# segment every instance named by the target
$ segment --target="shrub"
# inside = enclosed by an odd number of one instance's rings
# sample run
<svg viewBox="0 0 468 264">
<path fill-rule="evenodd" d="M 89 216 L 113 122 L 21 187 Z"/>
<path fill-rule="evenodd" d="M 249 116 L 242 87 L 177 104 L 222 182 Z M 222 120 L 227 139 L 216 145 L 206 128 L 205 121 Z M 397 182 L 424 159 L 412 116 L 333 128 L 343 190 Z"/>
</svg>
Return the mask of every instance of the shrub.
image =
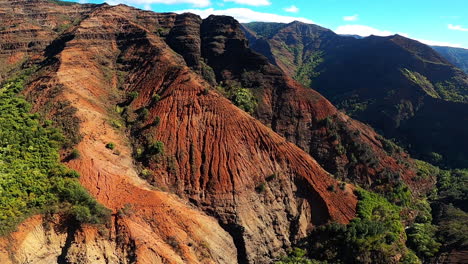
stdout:
<svg viewBox="0 0 468 264">
<path fill-rule="evenodd" d="M 119 129 L 123 127 L 124 125 L 121 121 L 117 120 L 111 120 L 110 122 L 111 126 L 117 129 Z"/>
<path fill-rule="evenodd" d="M 141 172 L 142 179 L 143 178 L 148 180 L 151 179 L 153 175 L 152 171 L 147 169 L 143 169 Z"/>
<path fill-rule="evenodd" d="M 230 90 L 229 99 L 237 106 L 243 110 L 251 114 L 254 112 L 257 106 L 257 102 L 256 99 L 253 94 L 252 91 L 246 88 L 238 87 L 231 87 Z"/>
<path fill-rule="evenodd" d="M 70 158 L 71 160 L 80 158 L 80 154 L 78 150 L 77 149 L 73 149 L 69 156 L 69 160 Z"/>
<path fill-rule="evenodd" d="M 147 149 L 148 154 L 153 155 L 164 154 L 164 143 L 160 141 L 157 141 L 149 145 L 148 150 Z"/>
<path fill-rule="evenodd" d="M 336 151 L 338 155 L 342 155 L 346 154 L 346 149 L 343 145 L 339 144 L 335 146 Z"/>
<path fill-rule="evenodd" d="M 385 138 L 381 136 L 378 136 L 377 138 L 382 144 L 382 146 L 386 152 L 388 154 L 391 156 L 397 153 L 399 153 L 403 152 L 403 149 L 397 145 L 397 144 L 392 141 Z"/>
<path fill-rule="evenodd" d="M 339 187 L 341 190 L 345 190 L 346 186 L 346 183 L 345 182 L 341 182 L 339 183 Z"/>
<path fill-rule="evenodd" d="M 129 93 L 128 96 L 128 100 L 130 103 L 135 100 L 138 96 L 140 94 L 136 91 L 133 91 Z"/>
<path fill-rule="evenodd" d="M 282 257 L 280 261 L 275 262 L 275 264 L 320 264 L 321 262 L 313 260 L 311 260 L 306 257 L 307 253 L 308 252 L 303 249 L 299 248 L 294 248 L 289 252 L 288 256 Z"/>
<path fill-rule="evenodd" d="M 149 114 L 149 110 L 147 108 L 143 108 L 138 111 L 138 116 L 139 120 L 144 121 L 146 121 L 148 118 Z"/>
<path fill-rule="evenodd" d="M 130 216 L 134 214 L 134 209 L 132 205 L 127 203 L 127 204 L 123 205 L 125 206 L 121 208 L 118 213 L 119 213 L 120 216 L 126 215 L 124 216 Z"/>
<path fill-rule="evenodd" d="M 154 94 L 152 98 L 152 102 L 155 103 L 159 102 L 161 98 L 162 97 L 158 94 Z"/>
<path fill-rule="evenodd" d="M 160 117 L 158 116 L 157 115 L 154 119 L 153 123 L 152 121 L 152 126 L 158 126 L 160 123 Z"/>
<path fill-rule="evenodd" d="M 115 144 L 111 142 L 110 142 L 106 144 L 105 147 L 111 150 L 113 150 L 115 148 Z"/>
<path fill-rule="evenodd" d="M 430 162 L 434 164 L 438 164 L 442 163 L 444 159 L 442 155 L 438 153 L 434 152 L 430 152 L 428 155 L 428 158 Z"/>
<path fill-rule="evenodd" d="M 216 84 L 216 76 L 213 69 L 208 65 L 204 62 L 202 61 L 200 62 L 201 66 L 201 74 L 202 76 L 209 84 L 214 85 Z"/>
<path fill-rule="evenodd" d="M 258 185 L 255 189 L 257 193 L 263 193 L 266 189 L 266 184 L 264 183 L 262 183 Z"/>
<path fill-rule="evenodd" d="M 419 224 L 421 223 L 415 223 L 407 230 L 408 244 L 411 248 L 415 250 L 416 254 L 420 257 L 425 258 L 433 257 L 438 251 L 441 244 L 435 240 L 435 236 L 437 229 L 437 227 L 429 223 Z"/>
<path fill-rule="evenodd" d="M 276 179 L 278 174 L 276 173 L 274 173 L 272 174 L 265 179 L 269 182 L 274 180 L 275 179 Z"/>
</svg>

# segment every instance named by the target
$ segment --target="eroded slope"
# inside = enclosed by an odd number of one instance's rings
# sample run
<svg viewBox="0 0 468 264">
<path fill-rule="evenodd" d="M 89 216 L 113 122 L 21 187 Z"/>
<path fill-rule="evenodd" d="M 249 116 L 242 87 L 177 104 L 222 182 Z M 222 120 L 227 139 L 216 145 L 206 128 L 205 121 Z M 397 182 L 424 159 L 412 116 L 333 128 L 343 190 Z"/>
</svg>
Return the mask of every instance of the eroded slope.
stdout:
<svg viewBox="0 0 468 264">
<path fill-rule="evenodd" d="M 122 6 L 101 6 L 49 45 L 38 78 L 30 84 L 25 94 L 35 105 L 35 110 L 44 113 L 75 138 L 80 157 L 66 163 L 81 174 L 80 181 L 99 201 L 114 211 L 113 235 L 103 237 L 111 242 L 109 259 L 127 256 L 128 262 L 149 263 L 169 262 L 174 263 L 231 263 L 237 260 L 262 263 L 280 254 L 297 239 L 303 237 L 315 226 L 330 221 L 347 222 L 354 217 L 356 200 L 351 187 L 331 189 L 337 182 L 306 153 L 233 105 L 185 65 L 184 59 L 166 45 L 164 27 L 176 21 L 174 13 L 158 15 Z M 28 254 L 35 255 L 26 246 L 30 238 L 14 233 L 13 248 L 23 248 L 10 254 L 10 259 L 19 259 Z M 158 141 L 164 142 L 164 152 L 146 157 L 137 157 L 139 162 L 135 164 L 132 154 L 138 154 L 138 147 L 145 148 Z M 93 246 L 81 239 L 80 231 L 69 235 L 75 246 L 87 248 Z M 70 262 L 79 262 L 76 251 L 67 248 L 60 254 Z M 21 230 L 26 233 L 34 228 L 35 224 L 26 226 Z M 116 146 L 113 150 L 105 147 L 110 141 Z M 149 21 L 159 21 L 162 31 Z M 139 178 L 143 173 L 152 185 Z M 181 198 L 160 190 L 171 190 Z M 84 255 L 83 259 L 89 260 L 91 255 Z M 48 259 L 56 258 L 53 252 Z M 116 112 L 117 106 L 125 108 Z"/>
</svg>

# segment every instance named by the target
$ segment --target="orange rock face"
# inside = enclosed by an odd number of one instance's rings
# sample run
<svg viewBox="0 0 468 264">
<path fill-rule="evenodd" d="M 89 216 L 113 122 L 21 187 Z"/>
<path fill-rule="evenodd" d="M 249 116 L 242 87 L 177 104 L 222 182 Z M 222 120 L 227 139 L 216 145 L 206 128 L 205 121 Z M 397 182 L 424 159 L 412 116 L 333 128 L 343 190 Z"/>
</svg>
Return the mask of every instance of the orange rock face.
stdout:
<svg viewBox="0 0 468 264">
<path fill-rule="evenodd" d="M 79 158 L 66 163 L 81 174 L 80 181 L 98 201 L 114 211 L 113 221 L 108 230 L 100 234 L 93 227 L 68 225 L 63 232 L 41 230 L 41 219 L 31 219 L 20 227 L 20 231 L 12 234 L 12 239 L 2 241 L 1 257 L 13 262 L 27 259 L 40 263 L 39 259 L 54 260 L 65 260 L 71 263 L 116 263 L 119 258 L 125 263 L 268 263 L 281 254 L 297 240 L 304 237 L 313 227 L 332 221 L 346 223 L 354 217 L 357 202 L 351 185 L 337 189 L 338 182 L 307 153 L 231 103 L 186 65 L 185 60 L 198 56 L 182 57 L 168 46 L 164 30 L 181 23 L 175 14 L 159 14 L 141 11 L 124 6 L 93 6 L 89 12 L 40 52 L 26 51 L 45 58 L 44 63 L 23 94 L 34 103 L 34 110 L 44 113 L 54 120 L 58 120 L 59 106 L 65 104 L 74 108 L 70 113 L 78 120 L 79 131 L 69 131 L 82 138 L 76 146 L 81 154 Z M 311 100 L 292 100 L 310 118 L 326 117 L 335 108 L 319 95 L 306 92 L 293 81 L 285 77 L 285 86 L 292 96 L 303 95 Z M 165 152 L 141 161 L 138 157 L 138 148 L 158 141 L 163 142 Z M 47 239 L 53 237 L 54 242 L 46 253 L 37 254 L 31 243 L 46 244 Z M 117 147 L 112 151 L 104 146 L 111 141 Z M 122 115 L 127 115 L 127 126 L 115 124 L 124 123 Z M 116 109 L 118 105 L 125 108 L 121 116 Z M 188 33 L 185 44 L 189 46 L 191 37 Z M 38 1 L 37 5 L 50 5 L 43 1 Z M 133 101 L 126 99 L 134 91 Z M 138 176 L 145 174 L 147 182 Z M 190 66 L 197 68 L 195 61 Z"/>
<path fill-rule="evenodd" d="M 255 94 L 259 102 L 254 116 L 289 141 L 295 144 L 310 154 L 323 167 L 338 179 L 351 181 L 365 187 L 385 193 L 384 189 L 392 185 L 399 185 L 403 180 L 416 194 L 429 190 L 434 183 L 433 179 L 425 181 L 417 180 L 416 173 L 417 169 L 413 162 L 405 152 L 387 150 L 389 142 L 380 136 L 370 127 L 350 118 L 336 109 L 328 100 L 314 90 L 304 87 L 287 76 L 275 66 L 271 65 L 265 57 L 252 51 L 248 46 L 248 42 L 240 24 L 231 17 L 211 16 L 203 21 L 201 26 L 202 54 L 207 64 L 213 68 L 220 82 L 236 82 L 240 85 L 249 89 Z"/>
</svg>

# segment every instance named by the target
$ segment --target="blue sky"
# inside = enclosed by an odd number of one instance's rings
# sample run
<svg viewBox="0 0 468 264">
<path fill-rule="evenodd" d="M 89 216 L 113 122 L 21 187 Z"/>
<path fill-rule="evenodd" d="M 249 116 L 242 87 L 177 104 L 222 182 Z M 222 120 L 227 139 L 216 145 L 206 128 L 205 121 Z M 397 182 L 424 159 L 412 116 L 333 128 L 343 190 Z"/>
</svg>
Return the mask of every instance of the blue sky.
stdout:
<svg viewBox="0 0 468 264">
<path fill-rule="evenodd" d="M 190 11 L 205 17 L 211 14 L 222 14 L 234 16 L 241 22 L 259 21 L 278 22 L 289 22 L 296 20 L 320 25 L 341 34 L 356 34 L 364 36 L 371 35 L 391 35 L 397 33 L 420 41 L 430 45 L 441 45 L 468 48 L 468 0 L 298 0 L 294 1 L 274 0 L 109 0 L 105 1 L 97 0 L 80 0 L 81 3 L 103 3 L 116 4 L 121 3 L 158 12 L 179 12 Z"/>
</svg>

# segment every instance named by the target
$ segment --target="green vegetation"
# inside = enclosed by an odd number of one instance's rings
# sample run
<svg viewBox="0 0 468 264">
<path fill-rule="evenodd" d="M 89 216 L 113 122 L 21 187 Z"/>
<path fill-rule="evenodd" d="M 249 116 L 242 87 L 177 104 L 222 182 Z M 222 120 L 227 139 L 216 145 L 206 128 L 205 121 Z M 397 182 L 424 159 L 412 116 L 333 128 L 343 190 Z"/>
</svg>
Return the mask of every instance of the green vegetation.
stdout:
<svg viewBox="0 0 468 264">
<path fill-rule="evenodd" d="M 417 175 L 422 178 L 427 179 L 434 176 L 439 175 L 440 171 L 441 170 L 437 167 L 432 165 L 432 164 L 419 160 L 414 160 L 414 164 L 416 165 L 417 171 Z"/>
<path fill-rule="evenodd" d="M 72 26 L 74 24 L 68 23 L 61 23 L 63 24 L 59 24 L 54 30 L 59 33 L 63 33 L 64 32 Z"/>
<path fill-rule="evenodd" d="M 442 163 L 444 160 L 443 154 L 442 156 L 441 154 L 434 152 L 429 152 L 427 155 L 427 157 L 428 161 L 435 165 L 442 164 Z"/>
<path fill-rule="evenodd" d="M 397 182 L 385 192 L 384 193 L 384 197 L 390 202 L 399 206 L 409 206 L 411 203 L 412 198 L 411 197 L 411 192 L 406 184 L 399 178 L 399 174 L 390 174 L 393 176 L 386 176 L 386 178 L 394 179 Z"/>
<path fill-rule="evenodd" d="M 79 4 L 76 2 L 63 1 L 57 0 L 47 0 L 48 2 L 63 6 L 69 6 Z"/>
<path fill-rule="evenodd" d="M 152 155 L 164 154 L 164 143 L 160 141 L 157 141 L 150 144 L 147 150 L 147 154 Z"/>
<path fill-rule="evenodd" d="M 128 96 L 128 102 L 130 103 L 138 97 L 139 93 L 137 91 L 133 91 L 129 93 Z"/>
<path fill-rule="evenodd" d="M 354 117 L 357 116 L 367 110 L 369 106 L 373 104 L 375 100 L 366 100 L 360 99 L 358 95 L 355 95 L 348 98 L 349 99 L 344 99 L 336 105 L 341 109 L 342 109 L 349 115 Z"/>
<path fill-rule="evenodd" d="M 437 179 L 437 195 L 431 199 L 448 204 L 452 204 L 464 210 L 468 209 L 468 169 L 462 169 L 444 170 L 423 161 L 415 160 L 415 164 L 417 165 L 417 176 L 424 178 L 428 178 L 432 177 Z"/>
<path fill-rule="evenodd" d="M 110 120 L 110 122 L 111 126 L 117 129 L 119 129 L 123 127 L 124 127 L 124 125 L 122 121 L 118 120 Z"/>
<path fill-rule="evenodd" d="M 405 68 L 400 70 L 407 79 L 421 87 L 424 91 L 432 97 L 437 98 L 439 98 L 439 94 L 435 91 L 434 87 L 430 81 L 423 75 L 417 72 L 410 71 L 409 69 Z"/>
<path fill-rule="evenodd" d="M 209 84 L 214 85 L 216 84 L 216 76 L 214 71 L 212 67 L 211 67 L 203 61 L 200 61 L 201 69 L 201 74 L 202 76 Z"/>
<path fill-rule="evenodd" d="M 432 46 L 433 50 L 434 48 L 438 53 L 442 55 L 452 63 L 462 70 L 466 73 L 468 74 L 468 52 L 467 50 L 462 48 L 442 47 L 436 46 Z"/>
<path fill-rule="evenodd" d="M 437 217 L 436 222 L 440 228 L 437 233 L 438 238 L 442 243 L 443 247 L 448 251 L 455 248 L 464 248 L 468 247 L 468 213 L 455 207 L 451 205 L 440 205 L 439 203 L 437 213 L 436 211 Z"/>
<path fill-rule="evenodd" d="M 39 115 L 29 113 L 31 107 L 27 101 L 17 95 L 23 88 L 26 77 L 23 75 L 1 86 L 0 93 L 0 233 L 4 234 L 12 230 L 20 222 L 31 214 L 44 212 L 48 208 L 55 208 L 63 212 L 67 212 L 74 216 L 78 221 L 90 223 L 103 223 L 109 214 L 108 210 L 96 202 L 79 183 L 76 178 L 78 174 L 60 164 L 58 151 L 65 138 L 47 122 L 41 125 Z"/>
<path fill-rule="evenodd" d="M 437 229 L 437 227 L 429 223 L 415 223 L 409 228 L 407 232 L 408 236 L 408 245 L 415 250 L 416 254 L 422 258 L 426 258 L 433 257 L 439 251 L 440 243 L 436 241 L 435 236 Z"/>
<path fill-rule="evenodd" d="M 158 36 L 162 37 L 166 37 L 169 33 L 170 32 L 170 28 L 158 28 L 156 32 L 155 32 Z"/>
<path fill-rule="evenodd" d="M 234 82 L 232 83 L 226 84 L 223 86 L 218 86 L 217 89 L 220 92 L 230 100 L 235 105 L 245 111 L 251 114 L 254 112 L 257 106 L 257 101 L 251 89 L 241 87 L 239 83 Z"/>
<path fill-rule="evenodd" d="M 410 254 L 410 251 L 406 249 L 404 243 L 406 236 L 400 217 L 400 208 L 390 203 L 384 198 L 376 194 L 360 189 L 357 193 L 359 200 L 357 207 L 357 218 L 353 219 L 348 225 L 343 225 L 334 223 L 319 227 L 314 231 L 304 245 L 308 249 L 309 257 L 321 261 L 326 261 L 330 263 L 389 263 L 391 259 L 401 253 Z"/>
<path fill-rule="evenodd" d="M 256 99 L 253 94 L 252 91 L 246 88 L 238 87 L 236 87 L 232 89 L 231 94 L 229 98 L 235 105 L 247 112 L 252 114 L 255 110 L 257 105 L 257 103 Z"/>
<path fill-rule="evenodd" d="M 43 120 L 44 123 L 49 122 L 55 127 L 60 130 L 64 137 L 64 141 L 62 147 L 66 149 L 70 149 L 77 144 L 82 140 L 82 136 L 80 132 L 80 120 L 76 115 L 77 109 L 71 105 L 71 102 L 64 100 L 56 98 L 64 89 L 63 85 L 59 84 L 47 91 L 45 95 L 50 99 L 46 104 L 42 106 L 40 110 L 41 116 L 45 116 L 50 117 L 51 120 Z M 34 100 L 34 98 L 30 98 L 29 100 Z"/>
<path fill-rule="evenodd" d="M 137 111 L 138 115 L 138 120 L 141 122 L 143 122 L 147 120 L 149 116 L 149 110 L 146 108 L 142 108 Z"/>
<path fill-rule="evenodd" d="M 269 38 L 276 34 L 278 31 L 285 27 L 286 27 L 287 24 L 283 23 L 272 23 L 256 22 L 252 22 L 250 23 L 244 24 L 245 26 L 253 31 L 260 37 Z"/>
<path fill-rule="evenodd" d="M 421 213 L 416 217 L 416 221 L 408 230 L 408 243 L 422 259 L 426 259 L 436 255 L 437 251 L 446 252 L 456 248 L 463 248 L 468 246 L 468 229 L 466 224 L 468 221 L 468 214 L 466 213 L 468 201 L 468 169 L 443 170 L 426 162 L 415 160 L 418 170 L 418 176 L 425 178 L 437 178 L 436 190 L 430 196 L 431 206 L 426 201 L 425 209 L 418 205 L 417 211 Z M 431 215 L 431 207 L 435 209 Z"/>
<path fill-rule="evenodd" d="M 467 103 L 468 101 L 468 85 L 465 87 L 456 84 L 460 82 L 458 82 L 452 79 L 451 80 L 442 82 L 439 82 L 435 84 L 435 88 L 438 93 L 442 99 L 450 101 L 457 102 Z"/>
<path fill-rule="evenodd" d="M 378 138 L 378 139 L 382 144 L 383 149 L 385 150 L 388 155 L 393 156 L 396 154 L 398 154 L 404 152 L 404 150 L 393 141 L 387 139 L 379 135 Z"/>
<path fill-rule="evenodd" d="M 274 180 L 278 177 L 278 173 L 274 173 L 270 175 L 271 176 L 266 177 L 266 181 L 269 182 L 270 182 Z"/>
<path fill-rule="evenodd" d="M 274 263 L 277 264 L 325 264 L 328 262 L 323 262 L 315 260 L 308 259 L 306 256 L 308 252 L 304 250 L 299 248 L 292 248 L 294 249 L 289 252 L 288 256 L 283 257 L 278 261 Z"/>
<path fill-rule="evenodd" d="M 441 98 L 448 101 L 459 102 L 468 102 L 468 88 L 463 86 L 459 85 L 460 81 L 452 78 L 443 82 L 438 82 L 434 85 L 424 76 L 416 72 L 413 72 L 405 68 L 400 71 L 409 79 L 409 80 L 418 85 L 427 93 L 431 96 L 435 98 Z"/>
<path fill-rule="evenodd" d="M 259 184 L 255 189 L 257 193 L 263 193 L 266 189 L 266 183 L 262 182 L 264 183 Z"/>
<path fill-rule="evenodd" d="M 316 52 L 315 52 L 301 63 L 299 65 L 297 69 L 295 74 L 294 79 L 298 81 L 307 87 L 311 87 L 312 82 L 314 78 L 318 77 L 321 73 L 316 70 L 319 64 L 320 64 L 324 61 L 323 56 L 323 52 L 319 51 L 318 51 Z"/>
<path fill-rule="evenodd" d="M 157 103 L 161 100 L 161 96 L 158 94 L 154 94 L 152 97 L 152 103 Z"/>
<path fill-rule="evenodd" d="M 111 150 L 113 150 L 115 148 L 115 144 L 116 143 L 110 142 L 106 144 L 105 147 Z"/>
<path fill-rule="evenodd" d="M 76 159 L 80 158 L 80 154 L 78 150 L 77 149 L 73 149 L 69 156 L 69 159 Z"/>
<path fill-rule="evenodd" d="M 438 191 L 438 200 L 443 202 L 447 204 L 452 204 L 455 206 L 460 208 L 465 211 L 468 209 L 468 169 L 456 169 L 451 171 L 444 170 L 440 170 L 440 172 L 437 176 L 438 181 L 437 185 Z"/>
</svg>

